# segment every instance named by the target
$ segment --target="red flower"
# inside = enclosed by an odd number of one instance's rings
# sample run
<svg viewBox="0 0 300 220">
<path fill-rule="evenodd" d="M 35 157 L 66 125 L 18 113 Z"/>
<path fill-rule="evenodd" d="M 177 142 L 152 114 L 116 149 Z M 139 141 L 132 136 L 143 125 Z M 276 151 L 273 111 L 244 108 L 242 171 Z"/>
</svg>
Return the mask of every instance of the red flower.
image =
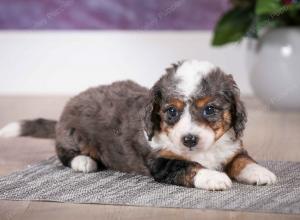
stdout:
<svg viewBox="0 0 300 220">
<path fill-rule="evenodd" d="M 292 0 L 282 0 L 282 4 L 287 5 L 292 3 Z"/>
</svg>

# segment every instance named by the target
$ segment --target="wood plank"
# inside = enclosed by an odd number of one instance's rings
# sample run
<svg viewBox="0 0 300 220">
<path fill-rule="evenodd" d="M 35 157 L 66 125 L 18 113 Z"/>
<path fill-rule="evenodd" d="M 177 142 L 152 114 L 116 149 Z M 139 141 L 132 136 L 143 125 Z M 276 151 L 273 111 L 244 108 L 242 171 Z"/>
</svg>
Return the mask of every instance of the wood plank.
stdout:
<svg viewBox="0 0 300 220">
<path fill-rule="evenodd" d="M 20 220 L 18 219 L 27 220 L 44 220 L 53 219 L 58 220 L 73 219 L 71 220 L 93 219 L 97 220 L 102 219 L 115 220 L 119 219 L 126 220 L 139 220 L 141 219 L 146 220 L 150 219 L 163 220 L 167 219 L 182 220 L 194 220 L 203 219 L 207 220 L 222 219 L 243 219 L 247 220 L 254 219 L 275 220 L 284 219 L 289 220 L 300 219 L 299 215 L 284 215 L 276 214 L 258 213 L 242 212 L 226 211 L 212 210 L 190 209 L 162 208 L 141 207 L 125 206 L 100 205 L 84 204 L 74 204 L 45 202 L 30 202 L 30 203 L 22 201 L 0 201 L 0 215 L 2 220 Z"/>
</svg>

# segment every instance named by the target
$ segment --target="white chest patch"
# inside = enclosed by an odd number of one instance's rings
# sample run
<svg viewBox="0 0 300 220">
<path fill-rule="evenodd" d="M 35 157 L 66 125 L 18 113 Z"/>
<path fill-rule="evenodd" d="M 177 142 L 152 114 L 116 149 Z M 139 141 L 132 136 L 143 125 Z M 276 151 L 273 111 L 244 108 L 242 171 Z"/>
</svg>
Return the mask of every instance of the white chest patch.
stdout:
<svg viewBox="0 0 300 220">
<path fill-rule="evenodd" d="M 240 142 L 241 141 L 233 141 L 232 139 L 233 131 L 229 130 L 212 146 L 207 150 L 203 152 L 195 153 L 191 155 L 191 160 L 192 160 L 199 163 L 205 167 L 209 169 L 214 169 L 216 170 L 221 169 L 222 163 L 226 162 L 228 159 L 232 158 L 241 147 Z"/>
<path fill-rule="evenodd" d="M 217 67 L 211 63 L 207 61 L 187 60 L 179 67 L 176 73 L 176 78 L 177 76 L 180 80 L 179 84 L 177 85 L 177 89 L 187 97 L 189 97 L 195 90 L 200 82 L 201 78 Z"/>
</svg>

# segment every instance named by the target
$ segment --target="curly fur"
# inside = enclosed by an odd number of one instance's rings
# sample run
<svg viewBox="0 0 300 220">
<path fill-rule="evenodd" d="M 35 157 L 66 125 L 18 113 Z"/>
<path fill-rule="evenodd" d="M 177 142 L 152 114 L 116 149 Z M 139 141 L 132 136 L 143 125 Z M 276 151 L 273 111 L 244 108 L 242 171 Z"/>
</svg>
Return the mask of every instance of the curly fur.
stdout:
<svg viewBox="0 0 300 220">
<path fill-rule="evenodd" d="M 190 187 L 199 187 L 205 189 L 225 189 L 231 186 L 227 176 L 219 172 L 212 172 L 204 168 L 227 170 L 232 178 L 239 179 L 239 173 L 251 163 L 255 163 L 242 148 L 240 139 L 243 133 L 247 119 L 245 108 L 240 98 L 240 92 L 232 76 L 224 73 L 221 69 L 206 61 L 201 62 L 193 60 L 187 60 L 172 65 L 150 90 L 130 81 L 122 81 L 89 89 L 72 98 L 67 104 L 58 122 L 41 119 L 21 122 L 15 127 L 22 129 L 16 133 L 21 136 L 55 137 L 57 154 L 62 163 L 78 171 L 89 172 L 106 168 L 121 171 L 153 176 L 157 181 Z M 177 120 L 168 121 L 168 108 L 171 104 L 178 108 Z M 195 135 L 197 142 L 192 146 L 186 147 L 183 138 L 191 133 Z M 207 118 L 203 112 L 208 105 L 215 105 L 219 112 Z M 243 180 L 249 176 L 247 170 L 243 174 Z M 216 178 L 217 184 L 212 180 L 205 178 Z M 242 153 L 242 157 L 236 156 Z M 207 185 L 208 181 L 213 184 Z M 252 179 L 247 182 L 256 181 Z"/>
</svg>

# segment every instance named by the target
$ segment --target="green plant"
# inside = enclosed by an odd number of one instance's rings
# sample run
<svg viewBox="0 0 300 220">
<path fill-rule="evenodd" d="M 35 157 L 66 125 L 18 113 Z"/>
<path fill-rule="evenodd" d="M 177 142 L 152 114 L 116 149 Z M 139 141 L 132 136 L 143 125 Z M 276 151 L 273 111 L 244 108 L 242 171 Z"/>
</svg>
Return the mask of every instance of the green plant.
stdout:
<svg viewBox="0 0 300 220">
<path fill-rule="evenodd" d="M 240 41 L 244 36 L 257 38 L 261 30 L 265 28 L 273 28 L 287 26 L 300 26 L 300 0 L 231 0 L 232 8 L 223 15 L 218 22 L 215 28 L 212 43 L 212 45 L 216 46 L 220 46 L 228 43 Z"/>
</svg>

